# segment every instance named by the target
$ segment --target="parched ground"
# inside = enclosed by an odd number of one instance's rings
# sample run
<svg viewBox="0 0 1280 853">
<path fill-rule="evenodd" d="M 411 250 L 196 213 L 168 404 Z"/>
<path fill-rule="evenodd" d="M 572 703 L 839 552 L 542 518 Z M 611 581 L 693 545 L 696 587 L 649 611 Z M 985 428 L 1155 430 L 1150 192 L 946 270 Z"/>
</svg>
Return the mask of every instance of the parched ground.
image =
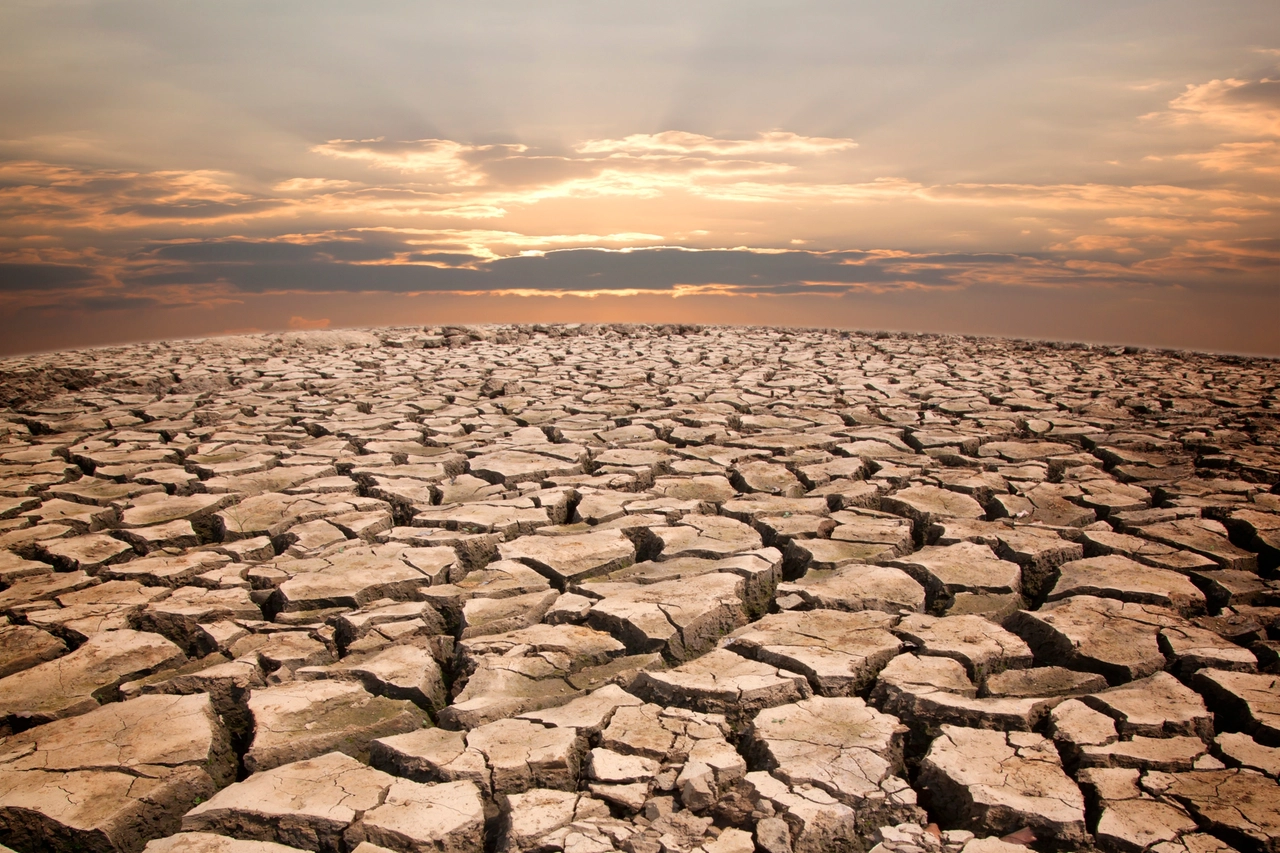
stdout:
<svg viewBox="0 0 1280 853">
<path fill-rule="evenodd" d="M 0 844 L 14 850 L 246 853 L 424 851 L 997 853 L 1022 849 L 1186 852 L 1280 851 L 1280 367 L 1265 359 L 942 336 L 686 326 L 505 326 L 270 334 L 44 354 L 0 362 L 0 629 Z"/>
</svg>

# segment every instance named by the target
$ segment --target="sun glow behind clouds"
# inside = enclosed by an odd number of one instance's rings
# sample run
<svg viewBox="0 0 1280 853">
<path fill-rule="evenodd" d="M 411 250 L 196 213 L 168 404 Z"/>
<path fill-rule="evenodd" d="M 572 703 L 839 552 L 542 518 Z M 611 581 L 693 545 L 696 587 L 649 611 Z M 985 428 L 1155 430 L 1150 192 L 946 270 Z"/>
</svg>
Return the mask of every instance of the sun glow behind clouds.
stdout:
<svg viewBox="0 0 1280 853">
<path fill-rule="evenodd" d="M 575 146 L 575 150 L 584 154 L 626 155 L 648 156 L 665 158 L 675 156 L 694 156 L 739 157 L 781 155 L 817 155 L 850 150 L 858 146 L 853 140 L 801 136 L 791 132 L 776 130 L 759 134 L 755 139 L 745 140 L 717 139 L 703 135 L 679 131 L 670 131 L 654 134 L 634 134 L 621 139 L 600 139 L 586 141 Z"/>
</svg>

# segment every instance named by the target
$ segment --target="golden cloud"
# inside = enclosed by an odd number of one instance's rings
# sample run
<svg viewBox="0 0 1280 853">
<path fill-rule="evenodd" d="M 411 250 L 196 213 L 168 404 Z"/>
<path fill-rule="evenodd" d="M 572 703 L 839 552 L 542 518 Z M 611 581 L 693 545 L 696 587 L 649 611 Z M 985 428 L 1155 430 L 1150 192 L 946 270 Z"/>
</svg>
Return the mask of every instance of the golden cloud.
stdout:
<svg viewBox="0 0 1280 853">
<path fill-rule="evenodd" d="M 466 186 L 482 182 L 483 175 L 464 160 L 464 155 L 476 151 L 479 147 L 444 139 L 423 139 L 389 143 L 382 137 L 369 139 L 352 140 L 336 139 L 311 147 L 311 152 L 333 158 L 354 161 L 376 168 L 408 173 L 425 174 L 437 182 Z"/>
<path fill-rule="evenodd" d="M 275 184 L 271 187 L 275 192 L 294 193 L 310 193 L 339 191 L 353 188 L 359 186 L 354 182 L 345 180 L 318 178 L 292 178 Z"/>
<path fill-rule="evenodd" d="M 584 154 L 678 157 L 692 156 L 730 158 L 788 155 L 815 156 L 850 150 L 858 146 L 853 139 L 802 136 L 794 133 L 777 130 L 763 133 L 751 140 L 728 140 L 680 131 L 670 131 L 654 134 L 635 134 L 619 139 L 605 139 L 589 140 L 576 146 L 574 150 Z"/>
</svg>

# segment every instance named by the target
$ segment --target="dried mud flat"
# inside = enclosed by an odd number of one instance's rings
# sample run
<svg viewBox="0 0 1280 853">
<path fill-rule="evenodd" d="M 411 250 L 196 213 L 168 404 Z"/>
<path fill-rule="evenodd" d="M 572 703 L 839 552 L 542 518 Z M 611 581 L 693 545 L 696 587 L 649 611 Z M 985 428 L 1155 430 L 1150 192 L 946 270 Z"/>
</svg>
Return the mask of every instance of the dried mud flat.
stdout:
<svg viewBox="0 0 1280 853">
<path fill-rule="evenodd" d="M 1278 364 L 1269 360 L 953 337 L 711 327 L 511 326 L 296 333 L 119 347 L 0 360 L 0 737 L 0 841 L 10 849 L 238 853 L 426 851 L 996 853 L 1023 850 L 1280 851 L 1280 416 Z"/>
</svg>

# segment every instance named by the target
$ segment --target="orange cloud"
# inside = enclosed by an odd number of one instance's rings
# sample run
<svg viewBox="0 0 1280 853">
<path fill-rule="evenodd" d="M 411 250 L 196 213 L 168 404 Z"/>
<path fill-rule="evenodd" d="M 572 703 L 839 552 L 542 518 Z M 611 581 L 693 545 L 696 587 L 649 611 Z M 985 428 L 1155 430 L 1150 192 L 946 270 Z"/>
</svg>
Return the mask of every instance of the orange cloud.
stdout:
<svg viewBox="0 0 1280 853">
<path fill-rule="evenodd" d="M 1179 186 L 1170 184 L 1151 185 L 1147 184 L 984 184 L 961 183 L 927 188 L 922 195 L 932 200 L 987 205 L 1014 205 L 1036 207 L 1048 211 L 1130 208 L 1172 210 L 1197 210 L 1207 204 L 1243 203 L 1266 198 L 1259 194 L 1224 188 Z"/>
<path fill-rule="evenodd" d="M 1210 221 L 1170 217 L 1134 216 L 1110 217 L 1102 221 L 1119 229 L 1145 233 L 1154 232 L 1190 232 L 1213 231 L 1238 227 L 1238 223 L 1224 220 Z"/>
<path fill-rule="evenodd" d="M 288 323 L 288 328 L 296 330 L 315 330 L 328 328 L 331 324 L 330 318 L 310 319 L 299 316 L 290 316 Z"/>
<path fill-rule="evenodd" d="M 1280 173 L 1280 144 L 1275 141 L 1260 141 L 1258 142 L 1236 142 L 1222 143 L 1210 151 L 1179 155 L 1177 159 L 1188 160 L 1196 163 L 1203 168 L 1222 173 L 1241 172 L 1275 175 Z"/>
<path fill-rule="evenodd" d="M 66 165 L 27 161 L 0 162 L 0 215 L 8 224 L 56 230 L 73 226 L 98 229 L 131 228 L 154 223 L 201 224 L 242 220 L 285 205 L 283 201 L 260 196 L 231 186 L 235 177 L 224 172 L 209 170 L 139 172 L 107 169 L 81 169 Z"/>
<path fill-rule="evenodd" d="M 1058 243 L 1049 248 L 1054 251 L 1069 252 L 1089 252 L 1106 251 L 1130 254 L 1135 254 L 1140 251 L 1132 247 L 1130 238 L 1112 235 L 1082 235 L 1064 243 Z"/>
<path fill-rule="evenodd" d="M 1255 80 L 1228 78 L 1187 85 L 1185 90 L 1169 102 L 1169 109 L 1148 114 L 1142 117 L 1165 128 L 1191 127 L 1221 131 L 1232 136 L 1213 147 L 1165 157 L 1147 155 L 1147 162 L 1160 162 L 1165 159 L 1193 163 L 1206 170 L 1228 176 L 1236 174 L 1267 175 L 1280 174 L 1280 144 L 1273 137 L 1280 137 L 1280 79 L 1262 77 Z"/>
<path fill-rule="evenodd" d="M 1253 136 L 1280 136 L 1280 80 L 1265 78 L 1255 81 L 1228 78 L 1212 80 L 1206 83 L 1188 85 L 1185 91 L 1170 102 L 1171 112 L 1162 115 L 1177 122 L 1199 121 L 1235 132 Z"/>
</svg>

